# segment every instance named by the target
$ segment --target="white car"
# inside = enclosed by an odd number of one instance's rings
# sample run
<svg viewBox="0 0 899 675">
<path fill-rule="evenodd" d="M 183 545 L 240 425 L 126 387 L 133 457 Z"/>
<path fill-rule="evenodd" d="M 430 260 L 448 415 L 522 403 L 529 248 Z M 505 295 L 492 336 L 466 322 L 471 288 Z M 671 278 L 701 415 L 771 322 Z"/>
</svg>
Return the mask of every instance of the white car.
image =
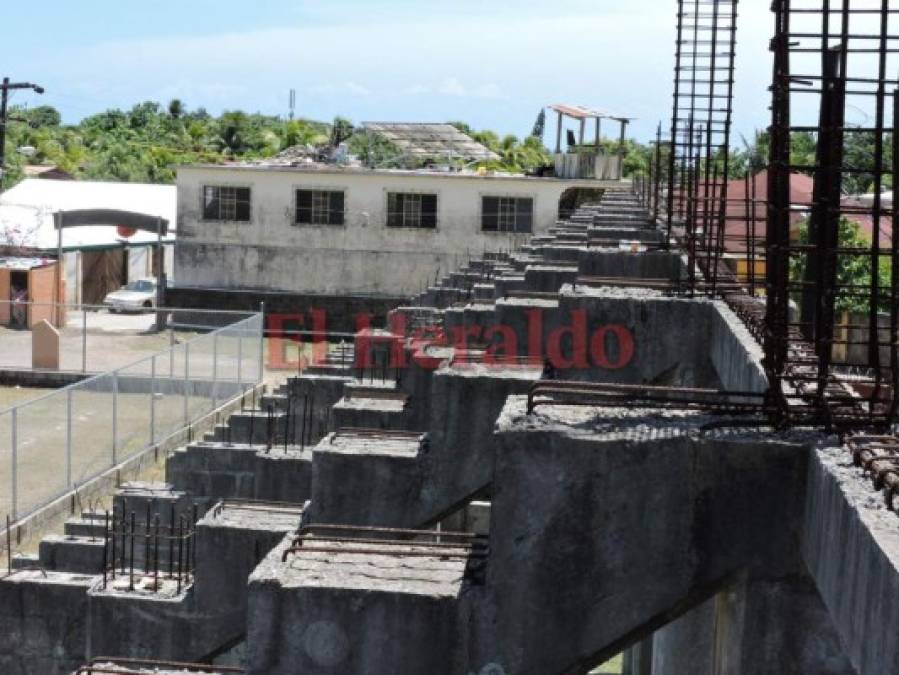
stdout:
<svg viewBox="0 0 899 675">
<path fill-rule="evenodd" d="M 107 294 L 103 301 L 109 312 L 140 312 L 155 308 L 157 300 L 157 287 L 156 280 L 151 278 L 132 281 L 116 291 Z"/>
</svg>

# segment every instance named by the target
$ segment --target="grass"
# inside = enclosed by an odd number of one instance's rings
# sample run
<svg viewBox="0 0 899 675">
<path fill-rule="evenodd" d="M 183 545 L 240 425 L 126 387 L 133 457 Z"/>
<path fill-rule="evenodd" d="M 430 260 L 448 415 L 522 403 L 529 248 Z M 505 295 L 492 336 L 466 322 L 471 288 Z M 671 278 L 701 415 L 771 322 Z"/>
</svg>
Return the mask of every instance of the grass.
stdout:
<svg viewBox="0 0 899 675">
<path fill-rule="evenodd" d="M 619 655 L 602 665 L 597 669 L 592 671 L 590 675 L 611 674 L 620 675 L 623 670 L 623 659 L 622 655 Z"/>
<path fill-rule="evenodd" d="M 51 389 L 41 388 L 0 386 L 0 410 L 4 409 L 25 401 L 39 397 L 53 390 Z"/>
</svg>

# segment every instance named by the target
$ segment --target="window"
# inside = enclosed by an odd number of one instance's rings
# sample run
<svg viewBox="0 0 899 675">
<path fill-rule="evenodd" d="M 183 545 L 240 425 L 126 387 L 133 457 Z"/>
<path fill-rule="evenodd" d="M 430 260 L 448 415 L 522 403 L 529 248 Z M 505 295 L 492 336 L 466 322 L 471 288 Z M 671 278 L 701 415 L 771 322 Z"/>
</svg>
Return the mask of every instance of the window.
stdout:
<svg viewBox="0 0 899 675">
<path fill-rule="evenodd" d="M 419 228 L 432 229 L 436 228 L 437 194 L 393 193 L 388 193 L 387 227 Z"/>
<path fill-rule="evenodd" d="M 504 197 L 482 197 L 482 231 L 531 233 L 533 224 L 533 198 Z"/>
<path fill-rule="evenodd" d="M 331 191 L 299 189 L 296 193 L 296 217 L 295 222 L 299 224 L 318 225 L 344 225 L 344 191 Z"/>
<path fill-rule="evenodd" d="M 250 222 L 250 188 L 206 186 L 203 192 L 203 220 Z"/>
</svg>

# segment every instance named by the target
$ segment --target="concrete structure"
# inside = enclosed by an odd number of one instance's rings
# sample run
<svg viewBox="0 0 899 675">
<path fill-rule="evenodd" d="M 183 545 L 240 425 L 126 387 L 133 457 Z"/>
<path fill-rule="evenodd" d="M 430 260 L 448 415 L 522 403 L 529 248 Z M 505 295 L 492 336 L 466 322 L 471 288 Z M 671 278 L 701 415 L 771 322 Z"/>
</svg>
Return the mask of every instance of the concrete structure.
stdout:
<svg viewBox="0 0 899 675">
<path fill-rule="evenodd" d="M 602 188 L 603 182 L 503 175 L 479 175 L 474 172 L 375 170 L 335 166 L 244 165 L 180 167 L 177 175 L 179 237 L 176 252 L 175 278 L 180 288 L 276 290 L 295 294 L 409 296 L 485 251 L 511 250 L 552 226 L 558 218 L 560 199 L 567 190 Z M 436 212 L 433 227 L 387 227 L 389 194 L 436 195 Z M 297 190 L 341 194 L 340 225 L 314 225 L 297 223 Z M 248 189 L 249 208 L 244 220 L 204 219 L 203 190 L 219 187 Z M 509 230 L 485 231 L 482 220 L 485 198 L 530 200 L 528 224 L 511 225 Z M 511 204 L 525 208 L 522 200 Z"/>
<path fill-rule="evenodd" d="M 58 330 L 51 325 L 47 320 L 43 319 L 32 329 L 32 369 L 58 370 L 60 362 L 60 336 Z"/>
<path fill-rule="evenodd" d="M 718 300 L 666 297 L 662 291 L 628 286 L 628 270 L 650 270 L 652 281 L 677 284 L 683 269 L 658 251 L 591 245 L 605 227 L 627 230 L 625 220 L 598 224 L 588 209 L 512 254 L 487 256 L 425 290 L 415 306 L 396 308 L 386 330 L 360 331 L 351 354 L 337 345 L 300 375 L 169 458 L 166 484 L 124 486 L 116 499 L 116 513 L 135 513 L 132 541 L 154 542 L 157 513 L 190 513 L 188 569 L 158 581 L 154 543 L 132 547 L 138 571 L 133 589 L 118 529 L 102 527 L 104 550 L 97 546 L 96 512 L 69 522 L 65 536 L 48 537 L 37 560 L 20 558 L 0 587 L 0 664 L 12 672 L 62 672 L 103 652 L 134 658 L 240 663 L 250 675 L 419 672 L 459 675 L 585 673 L 623 651 L 628 675 L 770 675 L 885 675 L 899 668 L 890 601 L 899 585 L 895 515 L 880 503 L 851 454 L 816 429 L 772 430 L 766 418 L 761 350 L 733 313 Z M 628 194 L 611 190 L 598 210 L 605 214 L 636 210 Z M 620 324 L 634 341 L 627 363 L 606 330 Z M 385 369 L 379 359 L 386 353 L 401 360 L 403 368 Z M 636 227 L 630 240 L 652 242 L 652 237 Z M 591 361 L 579 365 L 585 340 Z"/>
</svg>

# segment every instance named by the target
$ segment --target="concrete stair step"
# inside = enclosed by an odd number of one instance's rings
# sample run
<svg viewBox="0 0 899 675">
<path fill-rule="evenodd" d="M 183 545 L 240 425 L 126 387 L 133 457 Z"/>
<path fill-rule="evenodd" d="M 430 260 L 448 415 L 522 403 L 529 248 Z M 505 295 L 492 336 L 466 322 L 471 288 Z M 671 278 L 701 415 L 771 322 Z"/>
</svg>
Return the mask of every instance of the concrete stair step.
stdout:
<svg viewBox="0 0 899 675">
<path fill-rule="evenodd" d="M 101 519 L 78 517 L 68 519 L 64 525 L 64 534 L 68 536 L 85 537 L 103 537 L 105 529 L 105 516 Z"/>
<path fill-rule="evenodd" d="M 38 563 L 43 569 L 80 574 L 101 574 L 102 570 L 105 541 L 103 537 L 90 537 L 63 535 L 49 535 L 41 540 L 39 547 Z"/>
<path fill-rule="evenodd" d="M 40 566 L 40 560 L 38 554 L 13 553 L 11 563 L 12 570 L 30 569 L 37 568 Z"/>
</svg>

